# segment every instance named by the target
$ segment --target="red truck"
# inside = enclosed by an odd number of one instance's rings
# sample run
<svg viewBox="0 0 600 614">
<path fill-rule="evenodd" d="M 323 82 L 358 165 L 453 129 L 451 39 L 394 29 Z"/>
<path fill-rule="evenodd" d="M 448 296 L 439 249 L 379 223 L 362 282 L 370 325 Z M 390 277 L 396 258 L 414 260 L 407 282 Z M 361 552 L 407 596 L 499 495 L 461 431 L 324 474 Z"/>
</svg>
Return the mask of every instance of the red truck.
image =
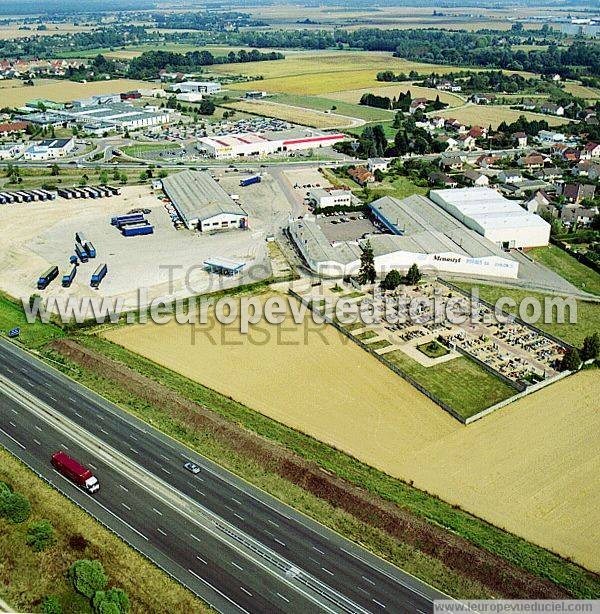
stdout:
<svg viewBox="0 0 600 614">
<path fill-rule="evenodd" d="M 52 465 L 63 475 L 90 493 L 94 493 L 99 490 L 99 482 L 89 469 L 87 469 L 75 460 L 62 451 L 58 451 L 53 454 L 51 458 Z"/>
</svg>

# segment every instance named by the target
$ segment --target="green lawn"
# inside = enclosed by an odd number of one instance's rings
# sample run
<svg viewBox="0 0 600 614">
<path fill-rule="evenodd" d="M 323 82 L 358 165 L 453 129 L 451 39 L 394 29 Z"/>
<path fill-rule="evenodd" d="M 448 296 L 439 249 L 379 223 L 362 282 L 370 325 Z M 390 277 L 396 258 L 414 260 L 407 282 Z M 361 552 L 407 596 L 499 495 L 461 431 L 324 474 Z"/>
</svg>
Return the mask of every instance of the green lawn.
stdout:
<svg viewBox="0 0 600 614">
<path fill-rule="evenodd" d="M 551 245 L 546 247 L 536 248 L 527 253 L 534 258 L 534 259 L 560 275 L 568 281 L 580 289 L 600 296 L 600 274 L 580 262 L 575 258 L 557 246 Z"/>
<path fill-rule="evenodd" d="M 536 325 L 541 329 L 561 339 L 570 344 L 580 347 L 585 337 L 600 331 L 600 304 L 586 301 L 575 301 L 577 308 L 577 322 L 573 324 L 568 322 L 562 323 L 555 322 L 556 318 L 549 318 L 550 322 L 544 323 L 545 315 L 544 298 L 555 298 L 539 293 L 496 286 L 462 283 L 455 284 L 467 291 L 474 287 L 478 288 L 482 299 L 494 304 L 502 297 L 512 298 L 518 306 L 526 297 L 533 297 L 540 301 L 542 308 L 542 316 Z M 514 313 L 515 309 L 507 310 Z"/>
<path fill-rule="evenodd" d="M 371 330 L 367 330 L 367 331 L 355 335 L 358 340 L 365 342 L 378 336 L 376 332 Z"/>
<path fill-rule="evenodd" d="M 385 348 L 390 346 L 391 344 L 389 341 L 385 340 L 379 340 L 372 343 L 367 344 L 369 348 L 373 350 L 377 350 Z"/>
<path fill-rule="evenodd" d="M 393 119 L 388 119 L 390 120 L 371 121 L 364 125 L 346 129 L 343 131 L 356 136 L 360 136 L 366 127 L 369 126 L 373 127 L 377 125 L 381 125 L 384 130 L 385 135 L 389 141 L 392 141 L 396 135 L 397 129 L 393 127 Z"/>
<path fill-rule="evenodd" d="M 494 376 L 466 357 L 462 356 L 441 364 L 430 367 L 424 367 L 400 350 L 396 350 L 386 354 L 385 358 L 411 376 L 419 383 L 462 416 L 467 418 L 515 394 L 515 390 L 498 378 Z"/>
<path fill-rule="evenodd" d="M 0 294 L 0 333 L 3 335 L 12 328 L 21 327 L 20 341 L 27 346 L 33 348 L 37 348 L 42 346 L 56 338 L 64 336 L 63 332 L 59 327 L 49 324 L 43 324 L 37 320 L 34 324 L 28 324 L 21 305 L 8 299 L 4 295 Z M 32 288 L 32 294 L 36 293 L 36 290 Z"/>
<path fill-rule="evenodd" d="M 447 355 L 450 351 L 441 344 L 436 341 L 431 341 L 431 342 L 417 346 L 417 349 L 427 356 L 431 358 L 438 358 Z"/>
<path fill-rule="evenodd" d="M 135 157 L 139 157 L 139 155 L 148 152 L 174 150 L 181 149 L 179 144 L 168 142 L 162 143 L 141 143 L 129 146 L 124 146 L 121 150 L 124 154 Z"/>
<path fill-rule="evenodd" d="M 335 113 L 365 120 L 369 122 L 385 121 L 389 121 L 393 120 L 393 112 L 382 109 L 344 102 L 321 97 L 311 96 L 305 96 L 294 94 L 278 94 L 267 99 L 271 101 L 289 105 L 321 111 L 326 111 L 330 110 Z"/>
</svg>

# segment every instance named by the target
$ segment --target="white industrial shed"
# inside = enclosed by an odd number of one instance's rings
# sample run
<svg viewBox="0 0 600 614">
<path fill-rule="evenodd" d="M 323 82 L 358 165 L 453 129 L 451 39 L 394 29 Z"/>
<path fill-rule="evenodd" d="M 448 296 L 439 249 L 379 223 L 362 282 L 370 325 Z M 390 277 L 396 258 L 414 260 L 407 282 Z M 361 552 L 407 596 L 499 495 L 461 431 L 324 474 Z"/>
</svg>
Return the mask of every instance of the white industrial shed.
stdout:
<svg viewBox="0 0 600 614">
<path fill-rule="evenodd" d="M 197 229 L 202 231 L 223 230 L 248 227 L 248 215 L 207 172 L 200 172 L 188 170 L 163 179 L 162 184 L 165 192 L 178 212 L 181 218 L 188 229 Z"/>
<path fill-rule="evenodd" d="M 516 202 L 506 199 L 493 189 L 484 187 L 457 189 L 431 190 L 430 198 L 459 221 L 503 249 L 516 248 L 528 248 L 548 245 L 550 236 L 550 225 L 538 215 L 530 213 Z"/>
</svg>

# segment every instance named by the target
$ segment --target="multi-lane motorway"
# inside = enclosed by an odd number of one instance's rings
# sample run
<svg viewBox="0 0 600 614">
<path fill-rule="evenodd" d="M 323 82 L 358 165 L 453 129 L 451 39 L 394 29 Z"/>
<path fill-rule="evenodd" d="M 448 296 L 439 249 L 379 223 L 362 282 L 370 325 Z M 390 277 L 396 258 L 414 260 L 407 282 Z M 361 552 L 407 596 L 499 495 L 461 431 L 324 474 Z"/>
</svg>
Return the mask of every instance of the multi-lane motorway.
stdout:
<svg viewBox="0 0 600 614">
<path fill-rule="evenodd" d="M 431 612 L 433 599 L 445 597 L 428 585 L 390 565 L 226 471 L 122 410 L 6 341 L 0 339 L 0 442 L 39 474 L 150 559 L 221 612 Z M 100 482 L 100 491 L 94 496 L 87 495 L 58 474 L 49 463 L 51 453 L 61 448 L 93 469 Z M 182 465 L 188 458 L 202 468 L 197 476 L 186 471 Z"/>
</svg>

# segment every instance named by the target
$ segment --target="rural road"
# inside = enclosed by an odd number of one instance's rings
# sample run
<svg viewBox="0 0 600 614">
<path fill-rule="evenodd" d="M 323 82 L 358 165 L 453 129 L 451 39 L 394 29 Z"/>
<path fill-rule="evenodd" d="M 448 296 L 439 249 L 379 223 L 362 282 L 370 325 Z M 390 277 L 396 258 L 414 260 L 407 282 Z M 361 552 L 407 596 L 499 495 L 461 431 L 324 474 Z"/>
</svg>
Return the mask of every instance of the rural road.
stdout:
<svg viewBox="0 0 600 614">
<path fill-rule="evenodd" d="M 7 341 L 0 340 L 0 443 L 68 497 L 221 612 L 431 612 L 433 599 L 445 597 L 438 591 L 380 559 L 240 479 L 71 380 Z M 102 486 L 94 498 L 86 494 L 56 473 L 48 461 L 51 454 L 61 448 L 94 470 Z M 187 458 L 202 467 L 196 477 L 181 467 Z"/>
</svg>

